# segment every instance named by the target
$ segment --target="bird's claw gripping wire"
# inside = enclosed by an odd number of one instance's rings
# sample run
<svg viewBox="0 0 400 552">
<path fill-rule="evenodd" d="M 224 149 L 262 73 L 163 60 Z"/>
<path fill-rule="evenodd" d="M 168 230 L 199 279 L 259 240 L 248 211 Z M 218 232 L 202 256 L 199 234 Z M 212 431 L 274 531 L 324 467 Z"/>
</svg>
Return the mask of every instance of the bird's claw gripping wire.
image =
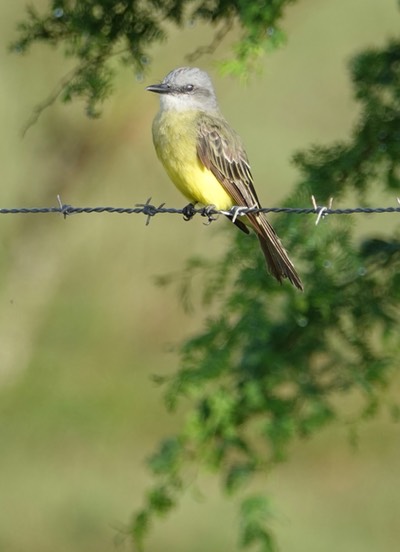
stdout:
<svg viewBox="0 0 400 552">
<path fill-rule="evenodd" d="M 151 198 L 151 197 L 146 200 L 145 204 L 136 204 L 136 207 L 142 208 L 144 214 L 147 216 L 145 225 L 148 226 L 150 222 L 151 217 L 155 216 L 159 211 L 165 204 L 165 202 L 159 205 L 159 207 L 155 207 L 155 206 L 150 204 Z"/>
<path fill-rule="evenodd" d="M 206 217 L 207 221 L 203 224 L 205 225 L 209 225 L 210 223 L 218 219 L 218 213 L 216 213 L 217 210 L 215 205 L 210 204 L 210 205 L 205 206 L 200 212 L 201 216 Z"/>
<path fill-rule="evenodd" d="M 195 208 L 195 204 L 191 203 L 190 203 L 183 207 L 182 212 L 184 221 L 189 221 L 195 216 L 196 212 Z"/>
<path fill-rule="evenodd" d="M 328 213 L 332 208 L 333 198 L 332 196 L 329 200 L 328 207 L 324 206 L 319 206 L 317 203 L 314 195 L 312 195 L 311 198 L 313 207 L 317 215 L 317 219 L 316 220 L 315 225 L 318 225 L 322 218 L 324 218 L 330 213 Z"/>
</svg>

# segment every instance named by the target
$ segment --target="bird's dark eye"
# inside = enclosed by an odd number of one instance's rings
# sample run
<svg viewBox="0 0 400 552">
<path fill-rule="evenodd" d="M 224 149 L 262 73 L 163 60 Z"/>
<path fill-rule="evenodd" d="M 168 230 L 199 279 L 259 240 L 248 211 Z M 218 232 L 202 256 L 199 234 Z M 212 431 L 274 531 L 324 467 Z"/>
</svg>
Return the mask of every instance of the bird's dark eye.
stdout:
<svg viewBox="0 0 400 552">
<path fill-rule="evenodd" d="M 188 84 L 186 85 L 185 86 L 185 90 L 186 92 L 190 92 L 193 91 L 194 87 L 194 85 L 192 84 Z"/>
</svg>

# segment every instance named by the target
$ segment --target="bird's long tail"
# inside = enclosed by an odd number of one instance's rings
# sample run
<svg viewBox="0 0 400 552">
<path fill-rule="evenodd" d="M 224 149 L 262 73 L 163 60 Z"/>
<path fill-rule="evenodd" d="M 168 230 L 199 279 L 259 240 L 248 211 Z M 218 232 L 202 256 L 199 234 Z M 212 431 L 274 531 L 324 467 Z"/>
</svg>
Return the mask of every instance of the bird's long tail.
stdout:
<svg viewBox="0 0 400 552">
<path fill-rule="evenodd" d="M 294 286 L 303 291 L 303 285 L 299 276 L 294 266 L 282 245 L 280 240 L 272 226 L 263 215 L 256 214 L 247 215 L 251 222 L 253 227 L 256 232 L 270 272 L 280 283 L 287 278 Z"/>
</svg>

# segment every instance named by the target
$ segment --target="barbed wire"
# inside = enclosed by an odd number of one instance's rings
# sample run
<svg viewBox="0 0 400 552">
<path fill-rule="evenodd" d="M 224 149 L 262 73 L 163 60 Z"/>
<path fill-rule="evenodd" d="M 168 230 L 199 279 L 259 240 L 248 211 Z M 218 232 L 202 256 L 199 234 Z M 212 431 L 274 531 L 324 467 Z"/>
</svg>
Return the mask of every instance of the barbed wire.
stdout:
<svg viewBox="0 0 400 552">
<path fill-rule="evenodd" d="M 249 214 L 264 213 L 307 214 L 317 215 L 316 225 L 323 218 L 329 215 L 374 214 L 400 213 L 400 198 L 397 198 L 398 207 L 375 207 L 332 208 L 332 197 L 327 206 L 318 205 L 315 198 L 311 195 L 312 207 L 260 207 L 256 206 L 250 207 L 235 206 L 228 210 L 218 210 L 213 205 L 197 208 L 191 204 L 181 208 L 165 207 L 165 202 L 157 206 L 150 204 L 151 198 L 142 204 L 137 204 L 133 207 L 114 207 L 110 206 L 78 207 L 63 203 L 59 194 L 57 197 L 58 207 L 6 208 L 0 208 L 0 214 L 42 214 L 59 213 L 65 217 L 75 214 L 109 213 L 116 214 L 143 214 L 148 217 L 145 224 L 149 224 L 150 219 L 157 214 L 182 214 L 185 220 L 189 220 L 197 214 L 207 218 L 207 223 L 211 222 L 220 214 L 231 217 L 234 222 L 238 216 Z"/>
</svg>

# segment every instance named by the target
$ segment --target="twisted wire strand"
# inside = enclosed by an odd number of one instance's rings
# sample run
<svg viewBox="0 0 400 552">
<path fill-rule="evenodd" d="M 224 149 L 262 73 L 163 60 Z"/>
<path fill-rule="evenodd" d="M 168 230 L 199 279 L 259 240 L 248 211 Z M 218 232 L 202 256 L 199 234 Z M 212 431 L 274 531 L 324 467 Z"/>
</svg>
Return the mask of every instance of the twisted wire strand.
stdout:
<svg viewBox="0 0 400 552">
<path fill-rule="evenodd" d="M 374 207 L 336 208 L 315 205 L 314 207 L 233 207 L 228 210 L 218 210 L 213 206 L 209 206 L 198 208 L 193 207 L 188 211 L 187 207 L 180 208 L 166 207 L 164 203 L 158 206 L 152 205 L 149 198 L 144 204 L 136 204 L 132 207 L 94 206 L 78 207 L 68 204 L 63 204 L 58 196 L 59 203 L 59 207 L 42 207 L 0 208 L 0 214 L 41 214 L 58 213 L 64 215 L 65 218 L 70 215 L 77 214 L 107 213 L 114 214 L 143 214 L 149 217 L 155 216 L 157 214 L 177 214 L 184 215 L 187 219 L 198 214 L 209 219 L 216 215 L 221 214 L 233 217 L 250 213 L 275 213 L 296 214 L 301 215 L 305 214 L 322 215 L 322 217 L 329 215 L 374 214 L 400 213 L 400 206 Z"/>
</svg>

